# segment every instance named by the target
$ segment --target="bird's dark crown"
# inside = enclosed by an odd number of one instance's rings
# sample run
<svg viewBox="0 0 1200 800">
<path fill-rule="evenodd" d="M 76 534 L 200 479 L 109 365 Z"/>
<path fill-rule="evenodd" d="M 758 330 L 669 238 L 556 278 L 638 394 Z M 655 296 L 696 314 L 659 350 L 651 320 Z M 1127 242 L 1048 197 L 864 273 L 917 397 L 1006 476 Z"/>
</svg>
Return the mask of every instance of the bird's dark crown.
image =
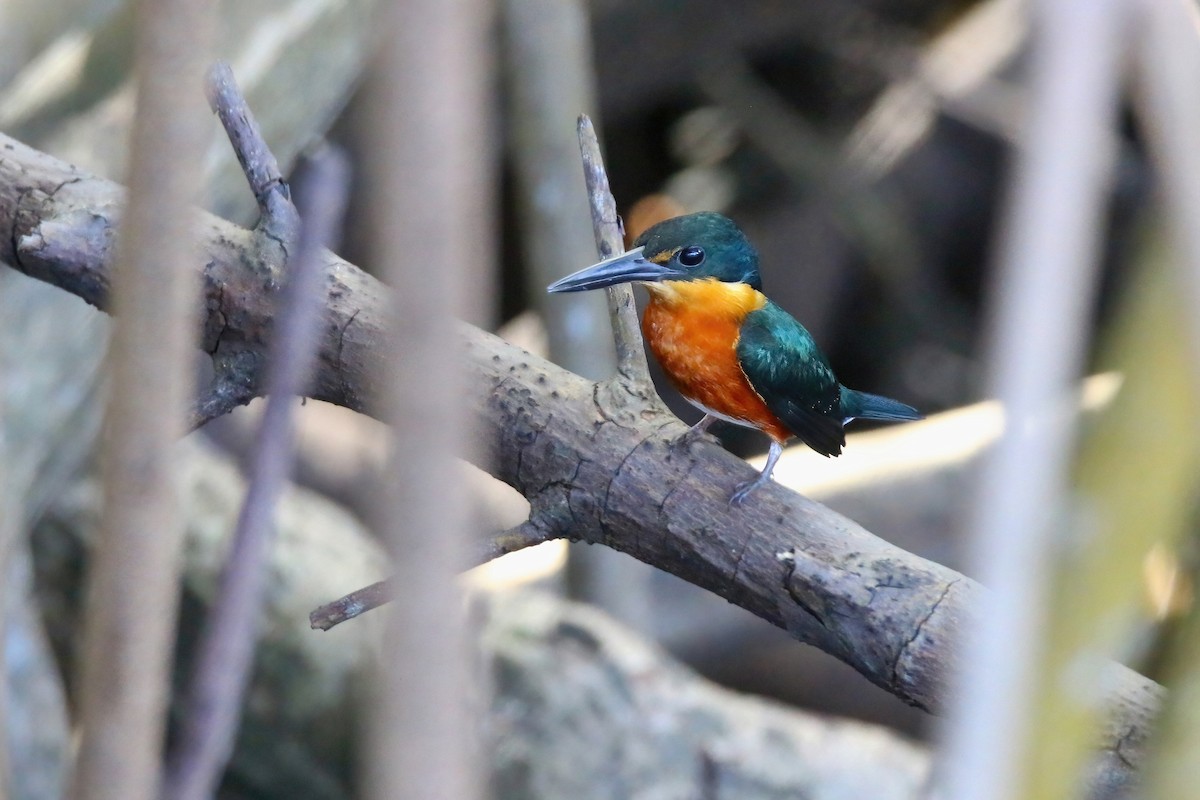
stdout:
<svg viewBox="0 0 1200 800">
<path fill-rule="evenodd" d="M 716 212 L 699 212 L 665 220 L 647 229 L 633 243 L 633 247 L 644 247 L 643 257 L 649 260 L 681 270 L 682 275 L 674 276 L 670 280 L 695 280 L 711 278 L 726 282 L 747 284 L 757 290 L 762 290 L 758 265 L 758 254 L 746 237 L 730 219 Z"/>
</svg>

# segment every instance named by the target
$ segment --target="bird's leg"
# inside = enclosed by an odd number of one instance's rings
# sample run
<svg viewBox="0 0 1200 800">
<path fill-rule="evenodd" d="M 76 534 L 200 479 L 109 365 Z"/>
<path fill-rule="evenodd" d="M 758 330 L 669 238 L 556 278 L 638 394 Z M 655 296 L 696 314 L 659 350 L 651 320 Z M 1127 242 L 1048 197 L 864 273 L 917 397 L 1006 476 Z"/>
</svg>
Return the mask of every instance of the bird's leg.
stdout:
<svg viewBox="0 0 1200 800">
<path fill-rule="evenodd" d="M 760 475 L 754 479 L 743 483 L 738 486 L 728 502 L 732 506 L 738 506 L 755 490 L 770 480 L 773 471 L 782 453 L 782 444 L 772 440 L 767 461 Z"/>
<path fill-rule="evenodd" d="M 702 419 L 690 427 L 675 440 L 674 444 L 689 445 L 694 441 L 702 436 L 714 422 L 718 421 L 718 418 L 706 412 Z"/>
</svg>

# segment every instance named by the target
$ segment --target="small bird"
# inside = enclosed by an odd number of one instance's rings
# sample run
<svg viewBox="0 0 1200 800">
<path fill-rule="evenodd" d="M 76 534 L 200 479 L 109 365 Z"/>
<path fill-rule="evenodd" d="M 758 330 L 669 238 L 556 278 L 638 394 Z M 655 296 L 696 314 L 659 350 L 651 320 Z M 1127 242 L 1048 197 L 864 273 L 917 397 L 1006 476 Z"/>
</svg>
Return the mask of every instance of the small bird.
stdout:
<svg viewBox="0 0 1200 800">
<path fill-rule="evenodd" d="M 698 435 L 717 419 L 758 430 L 771 437 L 770 453 L 759 477 L 738 486 L 729 501 L 735 506 L 770 479 L 785 442 L 794 436 L 825 457 L 839 455 L 845 444 L 844 425 L 854 419 L 898 421 L 921 419 L 920 412 L 895 400 L 842 387 L 811 335 L 799 322 L 763 294 L 756 250 L 731 220 L 716 212 L 700 212 L 668 219 L 647 229 L 633 243 L 633 249 L 559 280 L 548 287 L 550 293 L 586 291 L 628 282 L 639 282 L 649 291 L 649 301 L 641 325 L 649 347 L 676 389 L 705 415 L 685 436 Z"/>
</svg>

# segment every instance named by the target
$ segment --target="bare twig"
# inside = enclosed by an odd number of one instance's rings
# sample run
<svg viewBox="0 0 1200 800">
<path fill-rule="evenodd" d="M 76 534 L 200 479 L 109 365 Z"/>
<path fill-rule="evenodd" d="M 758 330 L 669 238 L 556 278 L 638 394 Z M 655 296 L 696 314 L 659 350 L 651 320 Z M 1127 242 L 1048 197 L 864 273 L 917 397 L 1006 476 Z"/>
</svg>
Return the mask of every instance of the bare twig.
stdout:
<svg viewBox="0 0 1200 800">
<path fill-rule="evenodd" d="M 588 292 L 549 295 L 543 287 L 565 273 L 593 261 L 597 245 L 619 248 L 621 231 L 594 222 L 588 207 L 605 209 L 597 219 L 615 219 L 616 210 L 591 126 L 572 139 L 568 121 L 595 108 L 594 70 L 589 23 L 591 8 L 586 0 L 504 0 L 505 48 L 511 98 L 510 112 L 511 142 L 519 188 L 528 268 L 535 304 L 545 322 L 551 360 L 584 377 L 599 381 L 623 377 L 640 368 L 629 359 L 629 353 L 642 360 L 642 345 L 635 326 L 614 337 L 611 303 L 629 301 L 629 287 L 622 287 L 618 293 Z M 572 594 L 632 624 L 646 620 L 652 569 L 602 548 L 573 548 L 567 578 Z M 637 324 L 635 316 L 625 313 L 621 325 Z M 581 146 L 590 162 L 579 168 Z M 585 183 L 585 174 L 598 179 L 590 189 Z M 642 394 L 651 395 L 649 382 L 643 382 Z M 625 353 L 624 363 L 618 366 L 617 351 Z"/>
<path fill-rule="evenodd" d="M 130 199 L 120 236 L 112 303 L 117 314 L 109 354 L 110 398 L 106 416 L 107 436 L 103 455 L 105 504 L 101 530 L 90 566 L 80 699 L 82 734 L 69 796 L 77 799 L 150 800 L 158 794 L 161 747 L 178 597 L 177 573 L 182 530 L 172 447 L 184 430 L 184 408 L 189 389 L 197 303 L 196 275 L 188 268 L 195 256 L 191 206 L 197 193 L 203 152 L 210 136 L 198 90 L 212 18 L 212 5 L 202 0 L 171 0 L 145 4 L 137 18 L 137 108 L 131 143 Z"/>
<path fill-rule="evenodd" d="M 532 519 L 531 519 L 515 527 L 496 534 L 486 541 L 477 554 L 472 567 L 506 555 L 556 539 L 563 538 L 561 534 Z"/>
<path fill-rule="evenodd" d="M 395 598 L 391 581 L 380 581 L 350 593 L 336 600 L 321 606 L 310 613 L 310 624 L 313 629 L 328 630 L 341 623 L 357 617 L 362 614 L 391 602 Z"/>
<path fill-rule="evenodd" d="M 358 590 L 317 608 L 309 615 L 312 629 L 328 630 L 335 626 L 388 603 L 395 599 L 391 581 L 381 581 Z M 468 566 L 477 566 L 500 557 L 562 537 L 562 535 L 532 520 L 528 520 L 520 525 L 493 535 L 480 546 Z"/>
<path fill-rule="evenodd" d="M 257 398 L 260 393 L 257 382 L 240 379 L 241 371 L 217 372 L 213 380 L 189 411 L 187 425 L 188 431 L 194 431 L 210 421 L 225 415 Z"/>
<path fill-rule="evenodd" d="M 1137 51 L 1139 120 L 1145 130 L 1167 201 L 1165 210 L 1183 271 L 1183 284 L 1189 293 L 1192 308 L 1200 307 L 1200 230 L 1196 215 L 1200 210 L 1200 153 L 1194 137 L 1200 134 L 1200 107 L 1197 103 L 1197 77 L 1200 73 L 1200 50 L 1197 46 L 1197 10 L 1193 1 L 1183 2 L 1145 2 L 1137 4 L 1145 10 Z M 1196 354 L 1200 358 L 1200 320 L 1192 313 L 1189 328 Z"/>
<path fill-rule="evenodd" d="M 268 268 L 282 269 L 301 232 L 300 218 L 276 159 L 266 142 L 228 64 L 216 61 L 207 74 L 206 93 L 212 111 L 218 115 L 259 208 L 260 216 L 255 231 L 261 235 L 263 247 L 258 248 Z M 209 421 L 226 414 L 258 397 L 262 390 L 257 359 L 240 348 L 231 348 L 226 353 L 217 343 L 212 350 L 214 375 L 211 383 L 192 408 L 188 420 L 189 429 L 194 430 Z"/>
<path fill-rule="evenodd" d="M 202 800 L 212 796 L 231 751 L 240 717 L 241 701 L 248 683 L 262 601 L 266 561 L 274 531 L 273 515 L 288 476 L 294 443 L 291 415 L 296 396 L 302 394 L 315 361 L 315 349 L 324 302 L 321 290 L 324 247 L 332 240 L 339 225 L 348 189 L 348 166 L 341 155 L 327 148 L 314 157 L 303 195 L 308 202 L 298 248 L 291 263 L 287 285 L 279 297 L 280 309 L 277 327 L 271 338 L 266 383 L 268 398 L 251 463 L 248 491 L 236 527 L 216 603 L 207 620 L 189 688 L 179 744 L 167 767 L 165 796 L 178 800 Z"/>
<path fill-rule="evenodd" d="M 1073 389 L 1081 371 L 1088 315 L 1096 284 L 1096 262 L 1113 159 L 1123 0 L 1051 0 L 1033 7 L 1037 34 L 1027 127 L 1014 175 L 1009 223 L 999 256 L 1002 268 L 991 314 L 990 390 L 1006 405 L 1006 429 L 979 476 L 977 504 L 973 510 L 973 567 L 992 592 L 983 598 L 985 624 L 968 635 L 947 738 L 948 797 L 976 800 L 1018 797 L 1029 777 L 1028 746 L 1039 632 L 1044 629 L 1052 521 L 1063 508 L 1063 491 L 1076 423 Z"/>
<path fill-rule="evenodd" d="M 257 227 L 268 235 L 284 244 L 285 249 L 300 235 L 300 220 L 274 154 L 266 144 L 256 120 L 237 85 L 230 67 L 226 62 L 217 62 L 209 70 L 206 86 L 206 92 L 211 109 L 219 117 L 258 204 L 261 216 Z"/>
<path fill-rule="evenodd" d="M 610 553 L 588 550 L 573 555 L 573 590 L 583 599 L 599 604 L 630 625 L 639 627 L 650 604 L 650 571 L 639 565 L 612 558 Z M 610 381 L 598 387 L 614 398 L 635 397 L 638 402 L 664 408 L 650 377 L 632 286 L 628 283 L 607 287 L 606 296 L 617 361 L 617 372 Z M 624 250 L 624 230 L 610 186 L 594 124 L 585 113 L 578 118 L 577 133 L 597 252 L 603 261 Z M 616 405 L 620 406 L 624 400 L 616 399 Z"/>
<path fill-rule="evenodd" d="M 588 115 L 580 115 L 578 122 L 578 134 L 597 250 L 602 261 L 623 251 L 623 234 L 615 200 L 611 192 L 596 132 Z M 647 390 L 651 384 L 632 288 L 628 283 L 607 288 L 608 303 L 617 356 L 618 377 L 631 386 Z"/>
</svg>

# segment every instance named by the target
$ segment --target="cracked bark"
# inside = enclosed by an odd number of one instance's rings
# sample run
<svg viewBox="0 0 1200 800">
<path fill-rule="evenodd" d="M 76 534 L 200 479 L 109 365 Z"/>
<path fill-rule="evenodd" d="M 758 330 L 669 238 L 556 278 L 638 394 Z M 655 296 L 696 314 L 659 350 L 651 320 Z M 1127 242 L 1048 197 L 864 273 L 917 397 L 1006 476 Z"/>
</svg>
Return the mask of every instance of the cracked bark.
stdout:
<svg viewBox="0 0 1200 800">
<path fill-rule="evenodd" d="M 708 440 L 671 444 L 686 428 L 651 397 L 612 383 L 594 384 L 470 326 L 462 325 L 470 402 L 480 416 L 481 464 L 526 495 L 545 530 L 568 538 L 606 544 L 711 591 L 847 662 L 869 679 L 912 705 L 937 711 L 945 697 L 945 678 L 955 662 L 954 644 L 966 626 L 987 623 L 974 614 L 982 587 L 956 572 L 900 550 L 826 508 L 777 485 L 765 486 L 748 506 L 730 509 L 726 501 L 734 485 L 753 476 L 752 468 Z M 105 308 L 112 233 L 123 196 L 121 188 L 0 136 L 0 221 L 10 230 L 3 261 Z M 384 358 L 384 288 L 354 266 L 326 253 L 325 286 L 328 315 L 310 396 L 371 414 Z M 252 232 L 198 211 L 194 224 L 205 254 L 195 268 L 206 276 L 208 324 L 220 313 L 218 353 L 239 352 L 252 372 L 260 367 L 280 276 Z M 1160 686 L 1115 665 L 1109 697 L 1114 714 L 1102 737 L 1097 786 L 1130 781 L 1161 694 Z"/>
</svg>

